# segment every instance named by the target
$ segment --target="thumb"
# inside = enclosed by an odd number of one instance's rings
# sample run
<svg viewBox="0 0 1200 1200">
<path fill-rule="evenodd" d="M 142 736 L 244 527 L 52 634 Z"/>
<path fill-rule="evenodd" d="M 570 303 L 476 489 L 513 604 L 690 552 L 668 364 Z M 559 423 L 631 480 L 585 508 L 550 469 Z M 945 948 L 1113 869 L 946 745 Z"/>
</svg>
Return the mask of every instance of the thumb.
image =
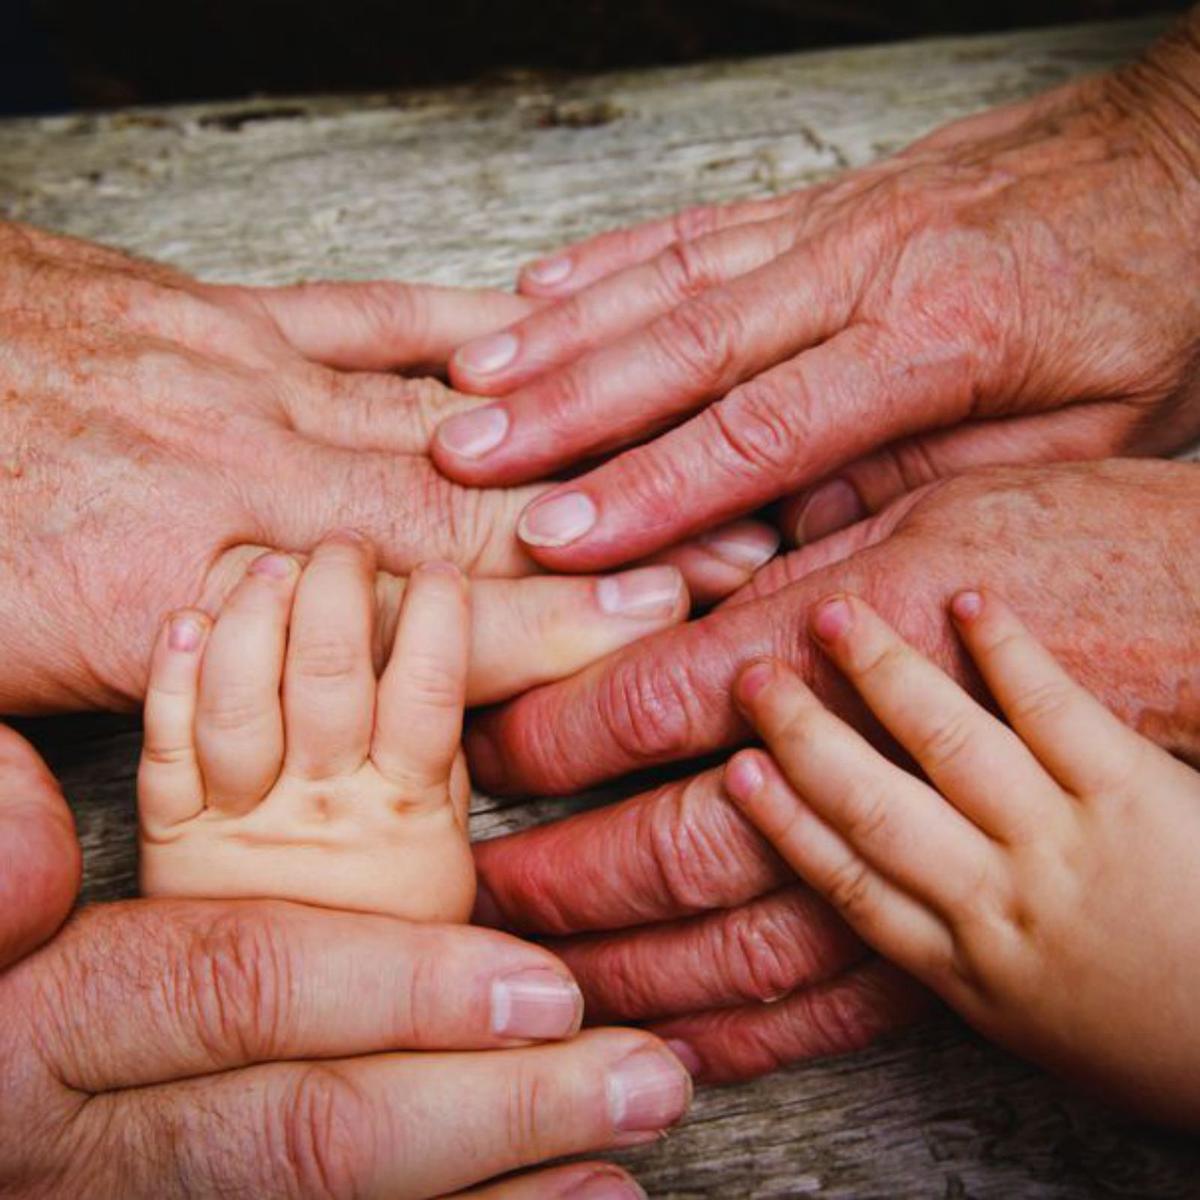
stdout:
<svg viewBox="0 0 1200 1200">
<path fill-rule="evenodd" d="M 68 915 L 77 894 L 81 872 L 81 856 L 72 818 L 56 780 L 30 744 L 8 727 L 0 726 L 0 967 L 8 966 L 51 938 Z"/>
<path fill-rule="evenodd" d="M 295 350 L 310 360 L 337 369 L 365 371 L 442 366 L 458 345 L 501 329 L 532 314 L 539 304 L 501 291 L 463 289 L 380 281 L 303 283 L 271 288 L 219 287 L 216 297 L 267 317 Z"/>
<path fill-rule="evenodd" d="M 840 469 L 837 473 L 780 503 L 780 529 L 795 545 L 806 546 L 854 524 L 927 485 L 976 468 L 1103 458 L 1128 450 L 1135 422 L 1121 405 L 1089 404 L 1034 415 L 966 424 L 897 441 Z"/>
</svg>

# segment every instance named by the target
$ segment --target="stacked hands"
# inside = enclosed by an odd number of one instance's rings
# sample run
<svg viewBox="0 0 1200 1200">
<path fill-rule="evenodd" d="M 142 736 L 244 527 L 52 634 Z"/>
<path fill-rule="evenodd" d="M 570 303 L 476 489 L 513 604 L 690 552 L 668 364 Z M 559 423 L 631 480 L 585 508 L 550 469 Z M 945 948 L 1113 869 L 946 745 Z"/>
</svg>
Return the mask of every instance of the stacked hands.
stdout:
<svg viewBox="0 0 1200 1200">
<path fill-rule="evenodd" d="M 518 296 L 372 283 L 257 289 L 201 284 L 173 270 L 24 227 L 0 225 L 2 491 L 6 559 L 0 697 L 10 713 L 146 704 L 139 796 L 143 900 L 71 911 L 80 855 L 62 795 L 30 747 L 8 730 L 0 741 L 0 911 L 1 1178 L 20 1195 L 169 1196 L 233 1192 L 305 1196 L 636 1197 L 637 1185 L 619 1168 L 591 1161 L 485 1182 L 552 1158 L 652 1140 L 683 1116 L 695 1078 L 724 1082 L 859 1045 L 918 1018 L 937 994 L 989 1037 L 1140 1112 L 1174 1123 L 1200 1123 L 1197 938 L 1200 756 L 1199 468 L 1152 459 L 1200 436 L 1198 259 L 1200 15 L 1126 69 L 945 128 L 892 159 L 789 196 L 702 211 L 596 239 L 526 269 Z M 729 762 L 559 822 L 469 847 L 469 778 L 496 794 L 573 792 L 648 766 L 737 749 Z M 456 390 L 418 374 L 447 365 Z M 586 459 L 570 482 L 539 482 Z"/>
</svg>

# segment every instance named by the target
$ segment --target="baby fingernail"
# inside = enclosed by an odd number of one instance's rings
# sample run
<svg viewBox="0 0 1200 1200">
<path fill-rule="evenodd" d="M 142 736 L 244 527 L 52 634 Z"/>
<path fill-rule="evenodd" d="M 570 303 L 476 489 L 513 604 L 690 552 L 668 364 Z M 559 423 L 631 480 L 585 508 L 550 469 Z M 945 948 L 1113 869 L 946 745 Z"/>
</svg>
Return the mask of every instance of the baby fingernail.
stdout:
<svg viewBox="0 0 1200 1200">
<path fill-rule="evenodd" d="M 491 999 L 493 1031 L 497 1036 L 537 1040 L 569 1037 L 577 1031 L 582 1018 L 583 1002 L 582 994 L 573 981 L 547 969 L 531 969 L 496 980 L 493 984 Z"/>
<path fill-rule="evenodd" d="M 853 613 L 846 599 L 836 598 L 823 603 L 817 610 L 812 621 L 813 632 L 823 641 L 832 642 L 844 635 L 850 628 L 853 622 Z"/>
<path fill-rule="evenodd" d="M 698 541 L 716 557 L 738 569 L 752 572 L 764 565 L 775 555 L 780 543 L 780 534 L 769 526 L 754 524 L 747 524 L 742 526 L 734 526 L 701 537 Z"/>
<path fill-rule="evenodd" d="M 462 413 L 449 418 L 439 426 L 436 434 L 438 442 L 446 449 L 457 456 L 470 459 L 480 458 L 496 447 L 504 440 L 509 428 L 509 419 L 505 408 L 492 406 Z"/>
<path fill-rule="evenodd" d="M 761 766 L 754 754 L 744 754 L 733 759 L 727 768 L 725 778 L 726 786 L 732 797 L 747 800 L 757 795 L 764 785 L 764 776 Z M 682 1061 L 692 1069 L 681 1054 Z"/>
<path fill-rule="evenodd" d="M 531 545 L 549 547 L 559 547 L 574 542 L 585 534 L 595 525 L 598 515 L 595 505 L 588 496 L 580 492 L 567 492 L 535 503 L 522 515 L 518 532 L 522 540 Z"/>
<path fill-rule="evenodd" d="M 519 347 L 518 339 L 512 334 L 506 332 L 485 337 L 469 343 L 459 349 L 455 356 L 456 362 L 459 366 L 477 374 L 485 375 L 497 372 L 508 366 L 516 357 Z"/>
<path fill-rule="evenodd" d="M 677 1058 L 664 1050 L 646 1049 L 634 1052 L 613 1068 L 608 1077 L 607 1090 L 610 1113 L 614 1129 L 623 1133 L 649 1133 L 662 1131 L 678 1121 L 690 1105 L 692 1089 L 690 1077 Z"/>
<path fill-rule="evenodd" d="M 776 672 L 775 665 L 771 662 L 760 662 L 748 667 L 739 677 L 737 683 L 737 691 L 739 696 L 743 701 L 750 702 L 757 698 L 774 679 Z"/>
<path fill-rule="evenodd" d="M 608 614 L 645 619 L 671 616 L 679 607 L 684 586 L 681 574 L 677 569 L 666 565 L 643 568 L 600 579 L 596 585 L 596 596 L 601 610 Z"/>
<path fill-rule="evenodd" d="M 951 605 L 954 615 L 961 620 L 968 621 L 977 617 L 982 610 L 983 604 L 982 596 L 977 591 L 964 591 L 954 597 Z"/>
<path fill-rule="evenodd" d="M 291 556 L 282 554 L 267 554 L 257 559 L 251 566 L 249 570 L 251 574 L 261 575 L 270 578 L 280 580 L 288 578 L 293 572 L 295 565 L 295 561 Z"/>
<path fill-rule="evenodd" d="M 573 269 L 573 261 L 569 256 L 559 255 L 538 260 L 526 268 L 525 275 L 528 280 L 541 286 L 552 286 L 563 282 L 571 273 Z"/>
<path fill-rule="evenodd" d="M 627 1177 L 606 1173 L 601 1175 L 593 1175 L 582 1181 L 568 1186 L 567 1190 L 559 1194 L 562 1200 L 647 1200 L 646 1194 L 640 1186 Z"/>
<path fill-rule="evenodd" d="M 204 626 L 197 617 L 190 615 L 182 615 L 172 619 L 169 626 L 168 643 L 171 650 L 189 653 L 198 649 L 204 636 Z"/>
<path fill-rule="evenodd" d="M 817 488 L 802 507 L 794 533 L 794 540 L 798 546 L 803 546 L 851 525 L 866 517 L 868 513 L 855 488 L 845 480 L 836 479 Z"/>
</svg>

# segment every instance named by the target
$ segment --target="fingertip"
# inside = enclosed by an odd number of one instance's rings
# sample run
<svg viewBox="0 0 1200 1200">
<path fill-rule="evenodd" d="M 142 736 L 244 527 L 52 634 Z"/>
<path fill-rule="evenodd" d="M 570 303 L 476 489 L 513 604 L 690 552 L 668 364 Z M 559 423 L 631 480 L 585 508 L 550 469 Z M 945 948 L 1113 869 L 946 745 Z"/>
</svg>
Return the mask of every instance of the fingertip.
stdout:
<svg viewBox="0 0 1200 1200">
<path fill-rule="evenodd" d="M 536 260 L 523 268 L 518 276 L 517 287 L 519 293 L 525 295 L 552 297 L 561 294 L 568 289 L 569 282 L 575 271 L 575 260 L 570 254 L 558 253 Z"/>
<path fill-rule="evenodd" d="M 977 620 L 983 612 L 984 606 L 984 597 L 980 590 L 962 590 L 954 596 L 950 606 L 953 617 L 962 624 L 969 624 Z"/>
<path fill-rule="evenodd" d="M 725 788 L 731 798 L 740 803 L 750 803 L 761 793 L 766 783 L 765 756 L 761 750 L 742 750 L 730 760 L 725 769 Z"/>
<path fill-rule="evenodd" d="M 595 597 L 601 612 L 607 615 L 654 623 L 673 622 L 683 619 L 690 609 L 690 595 L 682 572 L 674 565 L 653 565 L 599 578 L 595 583 Z"/>
<path fill-rule="evenodd" d="M 812 611 L 810 627 L 814 636 L 824 644 L 832 646 L 844 639 L 853 626 L 855 617 L 851 597 L 844 595 L 835 595 L 818 602 Z"/>
<path fill-rule="evenodd" d="M 166 646 L 169 651 L 181 655 L 191 655 L 199 652 L 211 631 L 212 621 L 207 613 L 196 609 L 183 609 L 170 614 L 165 624 Z"/>
<path fill-rule="evenodd" d="M 734 690 L 735 701 L 744 709 L 751 710 L 764 693 L 778 678 L 781 672 L 780 666 L 774 659 L 761 659 L 751 663 L 742 670 L 736 680 Z"/>
<path fill-rule="evenodd" d="M 294 580 L 299 572 L 299 563 L 292 555 L 277 551 L 272 551 L 257 557 L 248 569 L 247 574 L 281 582 Z"/>
</svg>

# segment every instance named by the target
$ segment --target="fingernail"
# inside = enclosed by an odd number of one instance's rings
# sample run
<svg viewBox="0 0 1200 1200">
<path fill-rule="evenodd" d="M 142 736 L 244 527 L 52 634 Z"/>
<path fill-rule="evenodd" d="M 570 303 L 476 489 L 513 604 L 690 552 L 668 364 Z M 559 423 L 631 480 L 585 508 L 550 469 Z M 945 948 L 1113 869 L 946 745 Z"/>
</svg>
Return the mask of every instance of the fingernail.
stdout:
<svg viewBox="0 0 1200 1200">
<path fill-rule="evenodd" d="M 699 1075 L 703 1068 L 702 1060 L 694 1048 L 687 1042 L 681 1039 L 667 1039 L 665 1044 L 684 1066 L 693 1078 Z"/>
<path fill-rule="evenodd" d="M 523 541 L 534 546 L 557 547 L 572 543 L 589 531 L 597 520 L 597 510 L 591 499 L 581 492 L 567 492 L 535 503 L 524 512 L 519 525 L 519 535 Z"/>
<path fill-rule="evenodd" d="M 280 580 L 288 578 L 293 572 L 295 565 L 295 560 L 289 555 L 273 553 L 259 557 L 249 568 L 249 573 L 260 575 L 270 578 Z"/>
<path fill-rule="evenodd" d="M 802 508 L 795 527 L 794 539 L 799 547 L 810 543 L 846 527 L 866 517 L 868 513 L 855 488 L 848 482 L 842 479 L 836 479 L 817 488 Z"/>
<path fill-rule="evenodd" d="M 472 924 L 498 929 L 503 928 L 505 923 L 504 915 L 492 891 L 481 881 L 477 884 L 476 897 L 471 918 Z"/>
<path fill-rule="evenodd" d="M 573 1035 L 578 1029 L 582 1019 L 583 997 L 578 987 L 570 980 L 547 969 L 532 969 L 496 980 L 492 988 L 492 1029 L 497 1036 L 535 1040 L 564 1038 Z"/>
<path fill-rule="evenodd" d="M 826 642 L 832 642 L 843 636 L 850 628 L 853 622 L 853 614 L 849 604 L 844 598 L 835 598 L 825 602 L 818 607 L 813 617 L 812 628 L 817 637 Z"/>
<path fill-rule="evenodd" d="M 743 754 L 734 758 L 727 767 L 725 777 L 726 788 L 735 799 L 750 800 L 759 793 L 764 783 L 764 774 L 755 754 Z"/>
<path fill-rule="evenodd" d="M 983 604 L 982 596 L 976 591 L 965 591 L 959 593 L 953 598 L 951 606 L 954 617 L 964 621 L 969 621 L 977 617 L 982 610 Z"/>
<path fill-rule="evenodd" d="M 677 1059 L 661 1050 L 644 1049 L 634 1052 L 613 1068 L 607 1080 L 608 1101 L 614 1130 L 624 1133 L 660 1132 L 677 1122 L 687 1110 L 691 1099 L 691 1079 Z"/>
<path fill-rule="evenodd" d="M 605 1173 L 590 1176 L 583 1181 L 569 1184 L 566 1191 L 558 1193 L 560 1200 L 647 1200 L 647 1194 L 636 1182 L 626 1176 Z"/>
<path fill-rule="evenodd" d="M 167 640 L 171 650 L 189 653 L 198 649 L 204 636 L 204 626 L 198 618 L 192 615 L 182 615 L 171 619 Z"/>
<path fill-rule="evenodd" d="M 571 273 L 573 269 L 573 260 L 567 255 L 558 255 L 539 260 L 527 267 L 525 273 L 527 279 L 539 285 L 552 286 L 563 282 Z"/>
<path fill-rule="evenodd" d="M 597 602 L 602 611 L 611 615 L 646 619 L 671 616 L 679 607 L 684 585 L 680 572 L 675 568 L 667 566 L 651 566 L 600 579 L 596 585 Z"/>
<path fill-rule="evenodd" d="M 435 433 L 439 444 L 454 455 L 470 459 L 480 458 L 498 446 L 506 437 L 509 427 L 509 417 L 504 407 L 490 406 L 455 415 L 442 422 Z"/>
<path fill-rule="evenodd" d="M 455 355 L 456 364 L 474 373 L 485 375 L 497 372 L 510 364 L 516 357 L 520 344 L 514 334 L 503 332 L 473 341 L 460 348 Z"/>
<path fill-rule="evenodd" d="M 764 661 L 752 665 L 742 672 L 737 681 L 737 693 L 740 699 L 749 702 L 757 698 L 774 679 L 776 672 L 775 663 L 768 661 Z"/>
<path fill-rule="evenodd" d="M 749 524 L 741 527 L 734 527 L 703 536 L 698 541 L 716 557 L 738 569 L 752 572 L 762 566 L 773 557 L 780 545 L 780 534 L 768 526 Z"/>
</svg>

